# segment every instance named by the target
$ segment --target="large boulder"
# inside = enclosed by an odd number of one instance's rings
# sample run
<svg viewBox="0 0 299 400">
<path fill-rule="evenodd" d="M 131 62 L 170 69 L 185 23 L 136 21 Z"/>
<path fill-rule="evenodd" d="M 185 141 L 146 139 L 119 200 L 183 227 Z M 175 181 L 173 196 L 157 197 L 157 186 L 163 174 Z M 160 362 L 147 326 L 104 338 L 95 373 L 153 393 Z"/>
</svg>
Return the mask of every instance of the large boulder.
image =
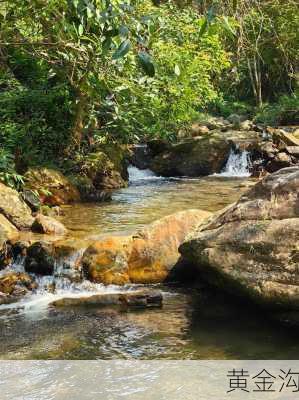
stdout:
<svg viewBox="0 0 299 400">
<path fill-rule="evenodd" d="M 84 271 L 87 278 L 93 281 L 108 284 L 145 283 L 156 283 L 164 281 L 168 276 L 171 270 L 176 264 L 179 258 L 178 247 L 184 241 L 185 237 L 197 228 L 211 213 L 199 210 L 187 210 L 163 218 L 149 225 L 132 236 L 107 238 L 104 240 L 93 243 L 84 253 L 82 262 Z"/>
<path fill-rule="evenodd" d="M 261 139 L 259 133 L 252 131 L 247 132 L 239 131 L 230 131 L 226 132 L 214 131 L 209 133 L 173 144 L 169 144 L 164 151 L 154 157 L 151 163 L 150 168 L 159 175 L 166 176 L 204 176 L 221 172 L 227 161 L 232 148 L 250 151 L 254 151 L 257 147 L 258 143 Z"/>
<path fill-rule="evenodd" d="M 19 231 L 18 230 L 4 215 L 0 214 L 0 247 L 8 240 L 16 237 L 19 235 Z"/>
<path fill-rule="evenodd" d="M 68 204 L 74 202 L 80 201 L 80 195 L 78 189 L 72 184 L 70 180 L 57 170 L 46 168 L 32 168 L 27 171 L 25 175 L 25 179 L 26 183 L 25 186 L 27 191 L 31 190 L 39 194 L 40 199 L 43 204 L 53 206 Z"/>
<path fill-rule="evenodd" d="M 129 151 L 127 147 L 119 145 L 115 143 L 109 144 L 96 144 L 92 146 L 92 151 L 77 160 L 73 161 L 70 178 L 79 191 L 83 201 L 106 201 L 111 199 L 111 190 L 121 188 L 127 186 L 128 176 L 127 168 L 129 156 Z"/>
<path fill-rule="evenodd" d="M 0 213 L 13 225 L 20 230 L 25 229 L 30 229 L 33 223 L 33 219 L 30 209 L 21 198 L 17 191 L 4 185 L 5 184 L 0 183 Z"/>
<path fill-rule="evenodd" d="M 299 167 L 283 169 L 266 177 L 241 197 L 239 201 L 219 214 L 198 230 L 195 234 L 188 237 L 186 241 L 180 248 L 182 256 L 182 265 L 195 267 L 199 271 L 195 275 L 222 289 L 255 301 L 261 305 L 279 309 L 292 310 L 299 310 Z"/>
<path fill-rule="evenodd" d="M 0 214 L 0 269 L 10 263 L 10 256 L 8 253 L 6 244 L 8 240 L 14 239 L 18 239 L 19 233 L 16 227 L 7 220 L 4 216 L 5 215 Z"/>
<path fill-rule="evenodd" d="M 175 266 L 180 256 L 178 250 L 179 246 L 183 243 L 187 235 L 191 233 L 212 214 L 208 212 L 200 210 L 186 210 L 165 217 L 150 224 L 133 235 L 133 241 L 130 256 L 128 261 L 129 265 L 129 277 L 131 282 L 136 283 L 154 283 L 163 282 L 168 276 L 173 267 Z"/>
<path fill-rule="evenodd" d="M 111 237 L 101 241 L 98 241 L 89 246 L 84 253 L 82 263 L 84 272 L 87 278 L 93 281 L 108 284 L 116 284 L 120 285 L 128 283 L 130 281 L 128 273 L 128 259 L 131 251 L 132 241 L 131 237 Z"/>
<path fill-rule="evenodd" d="M 81 169 L 83 174 L 89 178 L 93 184 L 96 190 L 108 190 L 120 188 L 126 186 L 128 177 L 126 168 L 124 168 L 124 162 L 122 158 L 118 159 L 115 154 L 114 159 L 109 156 L 103 151 L 97 151 L 88 154 L 84 159 Z"/>
</svg>

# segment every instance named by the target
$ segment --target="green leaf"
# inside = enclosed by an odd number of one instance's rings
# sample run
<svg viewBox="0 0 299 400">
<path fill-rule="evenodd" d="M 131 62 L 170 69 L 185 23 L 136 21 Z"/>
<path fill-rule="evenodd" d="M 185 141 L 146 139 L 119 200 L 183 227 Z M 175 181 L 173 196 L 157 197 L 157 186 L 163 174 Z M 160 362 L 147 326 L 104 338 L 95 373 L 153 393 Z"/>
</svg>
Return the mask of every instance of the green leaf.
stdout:
<svg viewBox="0 0 299 400">
<path fill-rule="evenodd" d="M 121 36 L 126 37 L 127 37 L 129 33 L 129 29 L 124 25 L 123 25 L 119 27 L 119 32 Z"/>
<path fill-rule="evenodd" d="M 128 53 L 131 48 L 131 44 L 129 40 L 126 40 L 122 42 L 118 48 L 114 53 L 112 57 L 114 59 L 118 59 L 123 57 Z"/>
<path fill-rule="evenodd" d="M 148 76 L 153 77 L 155 74 L 155 67 L 151 57 L 148 53 L 144 51 L 140 51 L 137 56 L 140 64 L 143 69 Z"/>
<path fill-rule="evenodd" d="M 222 17 L 223 21 L 223 25 L 224 27 L 228 32 L 229 33 L 234 36 L 236 36 L 236 34 L 235 30 L 234 30 L 229 22 L 228 18 L 225 16 Z"/>
<path fill-rule="evenodd" d="M 207 30 L 208 26 L 208 22 L 206 17 L 205 17 L 203 22 L 201 26 L 201 28 L 199 34 L 200 37 L 204 35 L 204 34 Z"/>
<path fill-rule="evenodd" d="M 181 72 L 179 67 L 176 63 L 174 70 L 175 74 L 178 76 L 180 76 Z"/>
<path fill-rule="evenodd" d="M 82 36 L 84 30 L 82 25 L 80 23 L 78 30 L 79 37 L 80 36 Z"/>
<path fill-rule="evenodd" d="M 110 50 L 111 49 L 112 41 L 111 37 L 107 37 L 103 42 L 102 44 L 102 48 L 104 52 L 106 52 Z"/>
</svg>

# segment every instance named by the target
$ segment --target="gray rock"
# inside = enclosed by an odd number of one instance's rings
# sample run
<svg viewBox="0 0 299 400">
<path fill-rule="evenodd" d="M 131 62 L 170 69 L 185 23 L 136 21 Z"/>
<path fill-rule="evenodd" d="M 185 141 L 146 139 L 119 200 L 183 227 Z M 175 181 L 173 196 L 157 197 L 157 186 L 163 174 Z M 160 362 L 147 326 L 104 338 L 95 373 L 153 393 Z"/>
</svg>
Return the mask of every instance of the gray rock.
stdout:
<svg viewBox="0 0 299 400">
<path fill-rule="evenodd" d="M 63 298 L 55 301 L 50 304 L 56 307 L 83 306 L 94 306 L 98 307 L 109 306 L 119 306 L 123 308 L 144 308 L 161 307 L 163 299 L 160 291 L 154 290 L 155 291 L 147 290 L 140 290 L 138 291 L 130 292 L 99 294 L 95 294 L 88 296 L 68 298 Z"/>
</svg>

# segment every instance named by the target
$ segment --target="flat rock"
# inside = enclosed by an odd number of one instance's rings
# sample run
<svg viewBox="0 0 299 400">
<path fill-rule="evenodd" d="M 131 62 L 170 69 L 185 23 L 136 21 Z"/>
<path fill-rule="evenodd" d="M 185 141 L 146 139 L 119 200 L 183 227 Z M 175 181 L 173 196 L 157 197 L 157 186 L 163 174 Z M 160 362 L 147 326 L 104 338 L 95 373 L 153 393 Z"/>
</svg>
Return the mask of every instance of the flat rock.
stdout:
<svg viewBox="0 0 299 400">
<path fill-rule="evenodd" d="M 130 292 L 93 294 L 89 296 L 75 297 L 68 297 L 57 300 L 50 304 L 56 307 L 89 306 L 101 306 L 99 307 L 108 306 L 121 306 L 127 308 L 142 308 L 161 307 L 163 299 L 160 291 L 139 290 L 139 291 Z"/>
</svg>

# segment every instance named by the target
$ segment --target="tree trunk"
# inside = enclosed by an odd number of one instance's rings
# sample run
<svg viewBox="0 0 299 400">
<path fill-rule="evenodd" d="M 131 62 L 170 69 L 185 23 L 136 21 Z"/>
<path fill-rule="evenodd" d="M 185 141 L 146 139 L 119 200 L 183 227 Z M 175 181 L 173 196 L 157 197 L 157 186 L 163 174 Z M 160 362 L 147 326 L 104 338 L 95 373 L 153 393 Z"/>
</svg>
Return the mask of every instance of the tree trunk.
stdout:
<svg viewBox="0 0 299 400">
<path fill-rule="evenodd" d="M 252 88 L 256 103 L 258 107 L 261 107 L 263 102 L 262 99 L 262 91 L 261 76 L 260 61 L 256 59 L 255 55 L 252 62 L 252 64 L 250 59 L 248 57 L 247 61 L 248 69 Z"/>
<path fill-rule="evenodd" d="M 80 148 L 81 143 L 83 135 L 84 124 L 84 120 L 86 111 L 87 100 L 84 94 L 79 90 L 77 90 L 76 93 L 76 103 L 74 113 L 74 117 L 72 129 L 71 133 L 71 137 L 72 145 L 76 147 L 76 148 Z"/>
</svg>

